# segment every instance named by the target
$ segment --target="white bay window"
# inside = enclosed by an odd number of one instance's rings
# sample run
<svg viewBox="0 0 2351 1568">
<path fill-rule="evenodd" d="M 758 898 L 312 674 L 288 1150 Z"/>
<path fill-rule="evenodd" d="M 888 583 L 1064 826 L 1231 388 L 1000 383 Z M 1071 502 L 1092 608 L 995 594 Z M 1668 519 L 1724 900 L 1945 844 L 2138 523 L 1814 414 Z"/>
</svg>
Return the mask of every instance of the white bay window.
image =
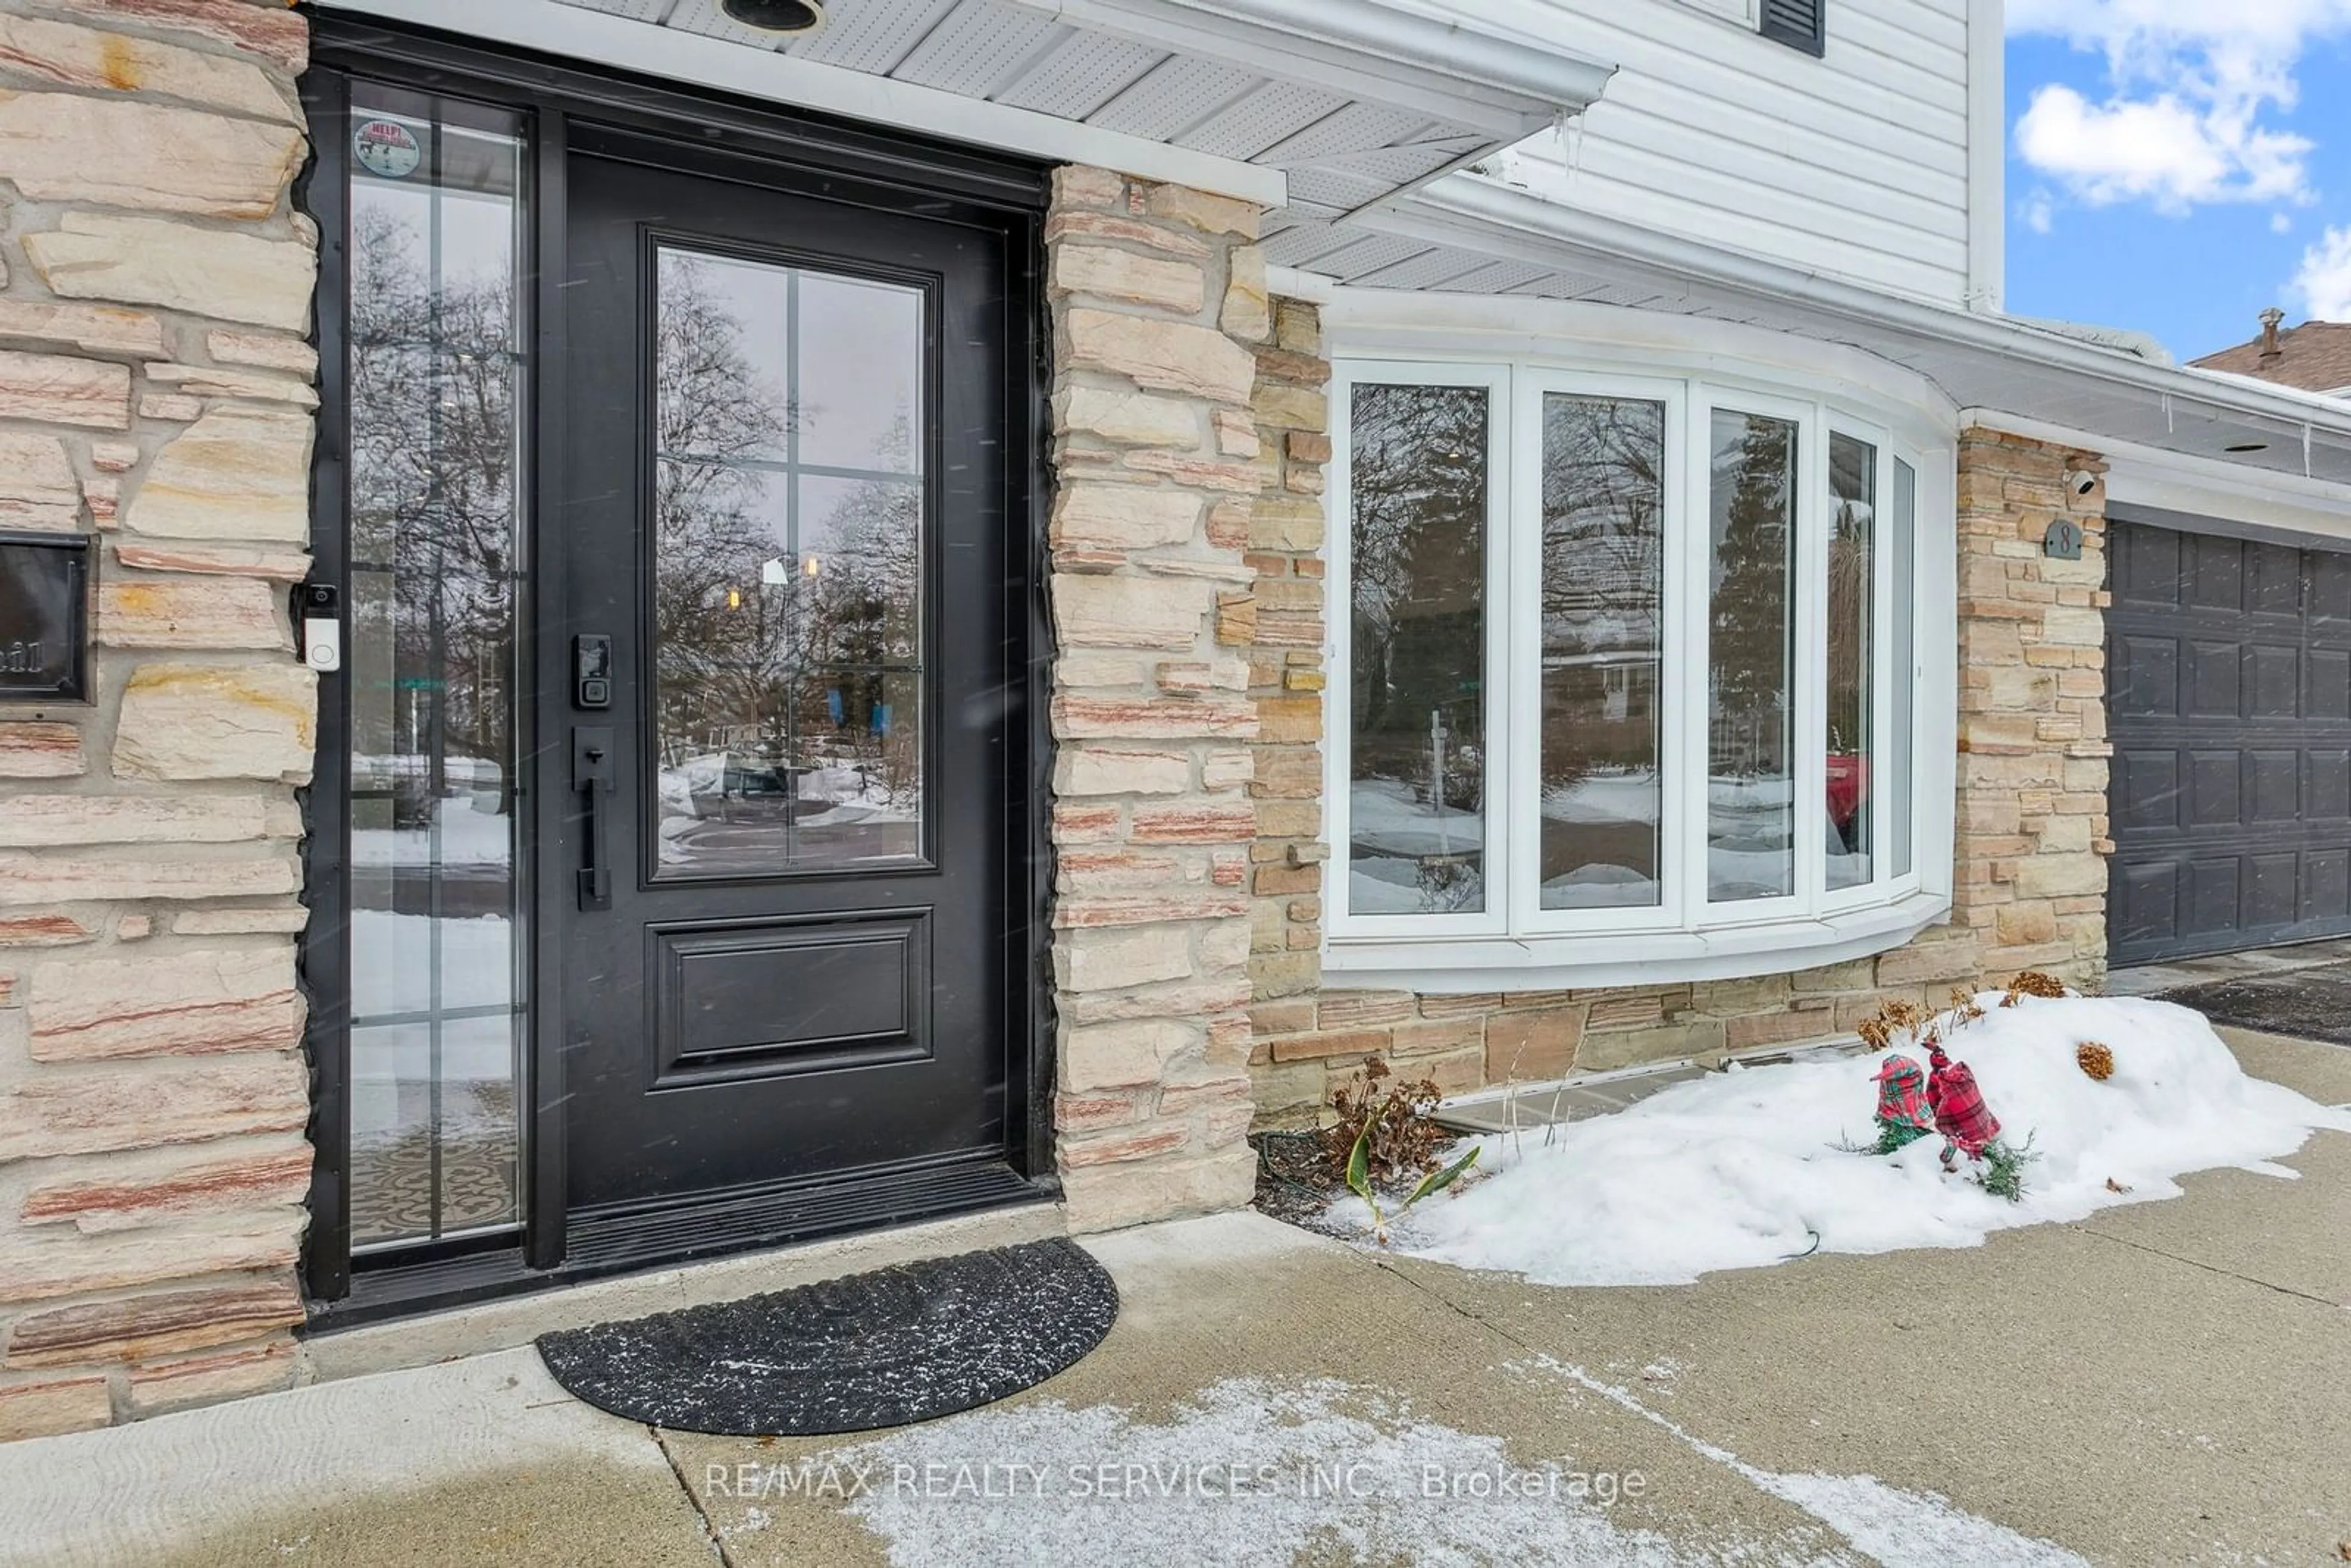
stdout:
<svg viewBox="0 0 2351 1568">
<path fill-rule="evenodd" d="M 1952 437 L 1928 418 L 1788 380 L 1578 370 L 1542 364 L 1341 360 L 1334 374 L 1331 557 L 1336 652 L 1332 682 L 1330 968 L 1421 989 L 1479 990 L 1720 977 L 1802 967 L 1895 946 L 1949 909 Z"/>
</svg>

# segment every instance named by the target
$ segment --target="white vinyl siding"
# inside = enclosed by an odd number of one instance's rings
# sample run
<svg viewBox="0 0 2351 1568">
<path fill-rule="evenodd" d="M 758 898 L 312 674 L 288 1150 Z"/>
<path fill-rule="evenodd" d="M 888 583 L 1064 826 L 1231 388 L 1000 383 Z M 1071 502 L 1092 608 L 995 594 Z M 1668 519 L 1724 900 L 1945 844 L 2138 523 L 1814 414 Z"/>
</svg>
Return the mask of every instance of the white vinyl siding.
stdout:
<svg viewBox="0 0 2351 1568">
<path fill-rule="evenodd" d="M 1503 158 L 1508 178 L 1566 205 L 1883 288 L 1952 303 L 1969 293 L 1969 0 L 1828 0 L 1826 58 L 1816 58 L 1758 35 L 1750 7 L 1718 0 L 1424 0 L 1424 4 L 1544 38 L 1619 66 L 1599 101 L 1561 132 L 1535 137 Z"/>
</svg>

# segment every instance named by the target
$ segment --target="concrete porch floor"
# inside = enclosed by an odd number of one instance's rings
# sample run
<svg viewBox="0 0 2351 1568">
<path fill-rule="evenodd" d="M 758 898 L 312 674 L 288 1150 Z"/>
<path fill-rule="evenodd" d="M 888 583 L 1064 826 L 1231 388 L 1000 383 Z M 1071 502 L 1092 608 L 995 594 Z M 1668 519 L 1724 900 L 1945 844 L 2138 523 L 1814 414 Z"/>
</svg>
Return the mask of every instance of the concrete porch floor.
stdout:
<svg viewBox="0 0 2351 1568">
<path fill-rule="evenodd" d="M 2351 939 L 2340 938 L 2210 955 L 2115 969 L 2108 976 L 2104 994 L 2118 997 L 2144 997 L 2218 982 L 2286 977 L 2301 971 L 2351 963 Z"/>
<path fill-rule="evenodd" d="M 331 1383 L 122 1428 L 0 1447 L 0 1562 L 32 1564 L 744 1564 L 1213 1563 L 2321 1563 L 2351 1531 L 2351 1137 L 2322 1133 L 2294 1160 L 2298 1182 L 2228 1170 L 2189 1178 L 2185 1198 L 2105 1212 L 2090 1222 L 1999 1233 L 1982 1249 L 1817 1259 L 1665 1289 L 1552 1290 L 1353 1249 L 1249 1214 L 1154 1227 L 1091 1240 L 1123 1291 L 1122 1322 L 1093 1357 L 1015 1401 L 911 1429 L 841 1439 L 726 1440 L 650 1431 L 576 1404 L 551 1383 L 528 1348 Z M 2351 1051 L 2243 1035 L 2232 1040 L 2251 1070 L 2331 1103 L 2351 1103 Z M 1277 1483 L 1236 1497 L 1154 1497 L 1156 1483 L 1271 1462 Z M 858 1465 L 874 1478 L 862 1498 L 783 1490 L 804 1459 L 852 1492 Z M 1021 1492 L 1022 1472 L 977 1466 L 1050 1468 L 1051 1496 L 976 1499 L 957 1480 Z M 1473 1475 L 1535 1476 L 1540 1497 L 1478 1498 Z M 1113 1466 L 1115 1495 L 1069 1496 L 1071 1467 Z M 1332 1495 L 1304 1500 L 1301 1457 L 1343 1469 Z M 1610 1506 L 1579 1498 L 1575 1477 L 1608 1475 L 1620 1491 Z"/>
</svg>

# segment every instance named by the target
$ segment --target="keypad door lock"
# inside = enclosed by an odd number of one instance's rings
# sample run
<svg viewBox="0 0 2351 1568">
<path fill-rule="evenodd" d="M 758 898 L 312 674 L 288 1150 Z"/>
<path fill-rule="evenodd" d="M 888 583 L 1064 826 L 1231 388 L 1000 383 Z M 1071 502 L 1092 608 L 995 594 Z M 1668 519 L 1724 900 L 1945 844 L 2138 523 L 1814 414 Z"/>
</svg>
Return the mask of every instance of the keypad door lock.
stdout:
<svg viewBox="0 0 2351 1568">
<path fill-rule="evenodd" d="M 585 710 L 599 711 L 611 708 L 612 697 L 612 638 L 607 634 L 580 634 L 572 639 L 574 671 L 574 706 Z"/>
</svg>

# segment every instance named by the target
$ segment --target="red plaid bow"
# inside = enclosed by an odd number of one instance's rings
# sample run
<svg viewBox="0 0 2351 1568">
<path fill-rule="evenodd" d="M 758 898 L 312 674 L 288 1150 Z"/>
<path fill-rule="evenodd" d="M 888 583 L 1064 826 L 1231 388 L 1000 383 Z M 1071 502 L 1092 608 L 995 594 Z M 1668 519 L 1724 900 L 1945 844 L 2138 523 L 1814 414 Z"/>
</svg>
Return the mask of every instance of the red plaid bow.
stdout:
<svg viewBox="0 0 2351 1568">
<path fill-rule="evenodd" d="M 1968 1154 L 1970 1158 L 1980 1158 L 1984 1146 L 1999 1136 L 2001 1125 L 1988 1109 L 1970 1069 L 1964 1063 L 1953 1063 L 1938 1045 L 1931 1051 L 1928 1099 L 1933 1112 L 1935 1128 L 1953 1145 Z"/>
</svg>

